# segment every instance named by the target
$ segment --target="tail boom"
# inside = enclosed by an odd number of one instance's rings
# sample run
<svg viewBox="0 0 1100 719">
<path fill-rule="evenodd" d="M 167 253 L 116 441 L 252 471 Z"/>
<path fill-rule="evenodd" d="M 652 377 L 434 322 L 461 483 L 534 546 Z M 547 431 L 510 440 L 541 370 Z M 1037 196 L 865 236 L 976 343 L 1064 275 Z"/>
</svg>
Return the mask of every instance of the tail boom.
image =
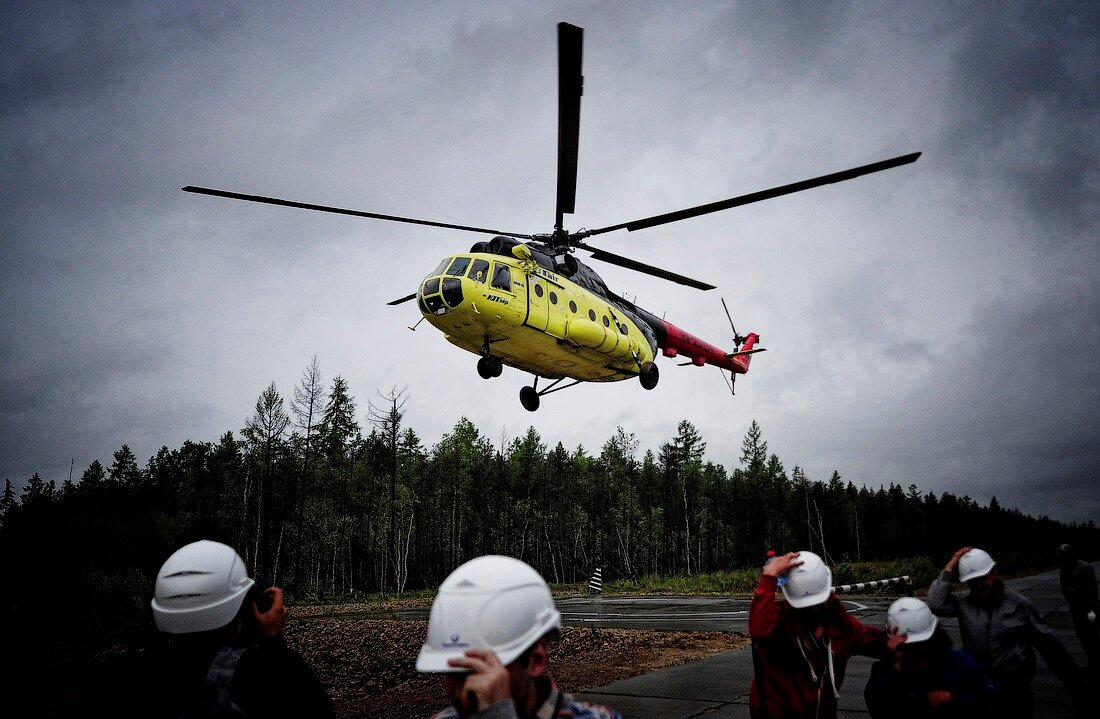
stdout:
<svg viewBox="0 0 1100 719">
<path fill-rule="evenodd" d="M 748 372 L 750 362 L 753 354 L 764 349 L 754 347 L 760 337 L 755 333 L 748 333 L 740 350 L 732 352 L 727 352 L 662 319 L 665 331 L 658 334 L 658 345 L 666 357 L 684 356 L 697 366 L 713 365 L 737 374 L 744 374 Z"/>
</svg>

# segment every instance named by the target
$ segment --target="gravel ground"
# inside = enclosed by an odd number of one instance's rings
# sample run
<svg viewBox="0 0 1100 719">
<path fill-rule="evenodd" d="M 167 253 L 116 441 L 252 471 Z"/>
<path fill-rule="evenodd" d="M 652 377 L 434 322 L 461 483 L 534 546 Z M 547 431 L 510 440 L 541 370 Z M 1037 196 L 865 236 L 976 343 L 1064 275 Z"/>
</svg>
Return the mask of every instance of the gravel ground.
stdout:
<svg viewBox="0 0 1100 719">
<path fill-rule="evenodd" d="M 431 600 L 408 600 L 383 606 L 370 604 L 293 608 L 286 636 L 289 643 L 302 653 L 329 690 L 341 719 L 427 717 L 445 705 L 439 676 L 416 673 L 414 661 L 426 634 L 427 621 L 362 617 L 381 611 L 429 607 Z M 749 644 L 745 635 L 719 632 L 679 632 L 565 627 L 561 640 L 551 648 L 550 673 L 564 690 L 573 692 L 597 687 L 655 669 L 677 665 Z"/>
</svg>

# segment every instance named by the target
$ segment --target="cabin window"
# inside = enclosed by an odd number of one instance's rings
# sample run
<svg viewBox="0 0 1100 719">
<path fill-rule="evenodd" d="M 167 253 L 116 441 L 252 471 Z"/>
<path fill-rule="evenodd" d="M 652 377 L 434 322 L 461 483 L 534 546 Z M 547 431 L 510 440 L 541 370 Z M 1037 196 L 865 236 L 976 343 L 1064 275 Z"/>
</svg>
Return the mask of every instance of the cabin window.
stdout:
<svg viewBox="0 0 1100 719">
<path fill-rule="evenodd" d="M 577 312 L 577 306 L 575 302 L 571 300 L 569 303 L 569 306 L 570 312 L 575 313 Z"/>
<path fill-rule="evenodd" d="M 494 288 L 509 292 L 511 292 L 511 275 L 509 265 L 498 263 L 490 285 Z"/>
<path fill-rule="evenodd" d="M 549 298 L 552 305 L 557 305 L 558 301 L 558 297 L 556 293 L 552 290 L 549 294 Z"/>
<path fill-rule="evenodd" d="M 445 273 L 452 276 L 460 276 L 464 275 L 470 263 L 470 258 L 466 257 L 457 257 L 454 261 L 449 270 Z"/>
<path fill-rule="evenodd" d="M 489 262 L 485 260 L 475 259 L 472 264 L 468 275 L 470 278 L 480 283 L 484 284 L 488 276 Z"/>
<path fill-rule="evenodd" d="M 619 325 L 619 327 L 621 334 L 626 335 L 628 334 L 628 328 L 624 323 Z"/>
<path fill-rule="evenodd" d="M 438 277 L 435 277 L 428 280 L 424 283 L 423 292 L 424 295 L 430 295 L 435 294 L 439 291 L 440 281 Z"/>
<path fill-rule="evenodd" d="M 609 319 L 606 315 L 602 317 L 602 321 L 605 328 L 610 326 L 610 321 Z"/>
<path fill-rule="evenodd" d="M 534 284 L 534 290 L 536 295 L 541 298 L 544 294 L 543 287 L 539 284 Z"/>
<path fill-rule="evenodd" d="M 445 269 L 449 266 L 452 261 L 452 258 L 445 258 L 439 265 L 430 275 L 440 275 L 444 273 Z"/>
<path fill-rule="evenodd" d="M 589 319 L 594 322 L 596 321 L 596 314 L 594 310 L 590 309 L 588 313 Z"/>
</svg>

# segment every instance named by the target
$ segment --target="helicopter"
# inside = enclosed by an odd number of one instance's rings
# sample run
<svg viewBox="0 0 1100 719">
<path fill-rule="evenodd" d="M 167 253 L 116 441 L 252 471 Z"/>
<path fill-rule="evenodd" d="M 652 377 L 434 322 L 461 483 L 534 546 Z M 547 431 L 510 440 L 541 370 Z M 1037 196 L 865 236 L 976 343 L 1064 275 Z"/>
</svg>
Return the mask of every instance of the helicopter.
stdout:
<svg viewBox="0 0 1100 719">
<path fill-rule="evenodd" d="M 733 332 L 733 351 L 722 350 L 611 291 L 600 276 L 575 256 L 578 249 L 590 253 L 591 258 L 704 291 L 715 289 L 714 285 L 592 246 L 587 239 L 618 230 L 637 231 L 847 180 L 914 162 L 922 153 L 917 152 L 765 190 L 606 227 L 569 232 L 564 228 L 564 215 L 575 213 L 581 96 L 583 92 L 582 59 L 583 29 L 565 22 L 558 24 L 559 84 L 557 191 L 554 229 L 551 233 L 527 234 L 355 210 L 190 185 L 181 189 L 187 192 L 279 206 L 493 235 L 490 240 L 475 242 L 468 251 L 448 255 L 421 282 L 416 292 L 387 303 L 393 307 L 416 299 L 422 321 L 426 320 L 455 345 L 478 356 L 477 371 L 483 379 L 501 376 L 504 364 L 534 376 L 531 384 L 520 388 L 520 404 L 531 413 L 539 408 L 542 396 L 585 382 L 611 382 L 637 378 L 644 389 L 653 390 L 660 379 L 655 357 L 682 358 L 681 365 L 716 366 L 730 374 L 727 386 L 734 394 L 736 375 L 747 373 L 753 355 L 763 351 L 758 333 L 738 334 L 724 299 L 722 303 Z M 539 389 L 539 379 L 550 382 Z"/>
</svg>

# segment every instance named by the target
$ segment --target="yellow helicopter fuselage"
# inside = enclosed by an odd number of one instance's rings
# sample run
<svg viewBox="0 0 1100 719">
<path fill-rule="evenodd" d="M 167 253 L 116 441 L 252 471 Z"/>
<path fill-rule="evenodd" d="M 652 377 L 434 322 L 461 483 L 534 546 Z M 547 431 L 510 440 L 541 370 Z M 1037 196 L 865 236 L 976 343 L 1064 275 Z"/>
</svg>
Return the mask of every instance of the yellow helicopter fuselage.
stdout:
<svg viewBox="0 0 1100 719">
<path fill-rule="evenodd" d="M 637 377 L 640 365 L 654 360 L 654 350 L 637 324 L 606 299 L 565 277 L 540 266 L 521 249 L 516 257 L 489 253 L 473 252 L 448 256 L 421 284 L 416 297 L 422 316 L 456 346 L 478 355 L 498 357 L 505 364 L 546 379 L 570 378 L 593 382 L 611 382 Z"/>
</svg>

